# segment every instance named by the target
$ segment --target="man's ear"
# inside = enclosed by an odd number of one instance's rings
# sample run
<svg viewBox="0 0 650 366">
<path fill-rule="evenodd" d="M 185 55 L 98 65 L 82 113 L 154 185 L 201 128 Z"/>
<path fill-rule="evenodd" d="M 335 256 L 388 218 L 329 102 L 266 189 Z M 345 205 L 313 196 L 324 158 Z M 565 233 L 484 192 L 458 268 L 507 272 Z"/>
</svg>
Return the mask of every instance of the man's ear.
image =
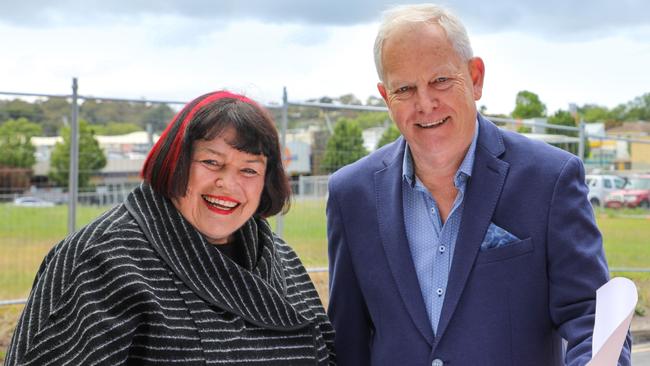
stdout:
<svg viewBox="0 0 650 366">
<path fill-rule="evenodd" d="M 382 82 L 378 82 L 380 83 L 377 83 L 377 88 L 380 94 L 384 100 L 387 106 L 389 105 L 388 102 L 388 96 L 387 91 L 383 83 Z"/>
<path fill-rule="evenodd" d="M 469 70 L 472 81 L 473 87 L 473 92 L 474 100 L 478 100 L 482 97 L 483 80 L 484 82 L 485 68 L 484 63 L 480 57 L 474 57 L 469 60 L 468 65 Z"/>
</svg>

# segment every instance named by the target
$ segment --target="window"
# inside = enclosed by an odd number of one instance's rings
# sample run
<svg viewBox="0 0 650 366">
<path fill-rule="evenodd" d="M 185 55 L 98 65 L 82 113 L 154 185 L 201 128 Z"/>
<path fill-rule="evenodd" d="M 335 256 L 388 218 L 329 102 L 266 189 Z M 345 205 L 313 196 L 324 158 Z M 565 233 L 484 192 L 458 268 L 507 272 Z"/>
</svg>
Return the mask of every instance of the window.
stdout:
<svg viewBox="0 0 650 366">
<path fill-rule="evenodd" d="M 613 187 L 612 183 L 610 179 L 604 179 L 603 182 L 605 188 L 611 189 Z"/>
</svg>

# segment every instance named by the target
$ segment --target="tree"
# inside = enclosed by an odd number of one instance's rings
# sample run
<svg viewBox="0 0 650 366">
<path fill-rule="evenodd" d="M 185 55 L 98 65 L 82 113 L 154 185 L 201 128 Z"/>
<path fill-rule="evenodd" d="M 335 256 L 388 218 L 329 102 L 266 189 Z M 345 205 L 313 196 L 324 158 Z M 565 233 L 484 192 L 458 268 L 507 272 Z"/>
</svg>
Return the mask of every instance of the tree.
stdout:
<svg viewBox="0 0 650 366">
<path fill-rule="evenodd" d="M 633 100 L 627 103 L 626 113 L 625 120 L 630 121 L 635 121 L 639 120 L 646 121 L 650 121 L 650 92 L 638 97 Z"/>
<path fill-rule="evenodd" d="M 384 107 L 386 106 L 385 101 L 381 98 L 372 95 L 367 98 L 366 103 L 367 106 L 373 106 Z"/>
<path fill-rule="evenodd" d="M 105 124 L 111 122 L 142 123 L 143 116 L 148 110 L 153 108 L 143 103 L 139 103 L 119 101 L 104 101 L 89 99 L 84 101 L 79 110 L 80 118 L 85 120 L 90 124 Z"/>
<path fill-rule="evenodd" d="M 318 103 L 321 103 L 332 104 L 333 102 L 335 100 L 327 96 L 324 96 L 318 99 L 317 100 Z"/>
<path fill-rule="evenodd" d="M 387 112 L 359 112 L 354 119 L 347 118 L 353 121 L 363 130 L 374 127 L 386 126 L 391 124 L 390 118 Z"/>
<path fill-rule="evenodd" d="M 98 142 L 94 136 L 94 132 L 86 121 L 80 119 L 79 124 L 79 168 L 78 183 L 80 187 L 88 187 L 91 174 L 105 167 L 106 163 L 106 157 Z M 70 158 L 70 146 L 71 142 L 70 135 L 70 127 L 62 128 L 63 143 L 56 143 L 51 154 L 49 176 L 57 185 L 64 186 L 68 186 L 68 181 Z"/>
<path fill-rule="evenodd" d="M 549 124 L 565 126 L 576 127 L 576 123 L 574 118 L 570 112 L 563 110 L 559 110 L 547 119 Z M 574 137 L 578 135 L 576 131 L 563 130 L 557 129 L 549 129 L 547 132 L 550 134 L 556 134 Z"/>
<path fill-rule="evenodd" d="M 121 135 L 131 133 L 131 132 L 142 131 L 141 127 L 135 124 L 131 123 L 124 123 L 110 122 L 105 125 L 98 125 L 92 126 L 94 133 L 98 135 Z"/>
<path fill-rule="evenodd" d="M 549 124 L 573 127 L 576 127 L 576 122 L 574 117 L 569 111 L 559 110 L 547 119 Z M 555 129 L 550 129 L 546 132 L 553 134 L 575 137 L 579 136 L 578 131 L 563 130 Z M 570 152 L 576 154 L 578 153 L 578 145 L 571 145 L 573 146 L 568 146 L 564 149 Z M 588 140 L 585 140 L 584 149 L 585 147 L 584 154 L 585 157 L 589 156 L 589 149 Z M 564 148 L 564 146 L 557 146 L 561 148 Z"/>
<path fill-rule="evenodd" d="M 338 100 L 341 104 L 350 105 L 361 105 L 362 103 L 354 94 L 350 93 L 349 94 L 341 95 L 338 99 Z"/>
<path fill-rule="evenodd" d="M 18 120 L 16 119 L 25 118 L 32 122 L 37 123 L 41 122 L 43 118 L 43 111 L 38 105 L 34 104 L 18 99 L 14 99 L 14 100 L 7 102 L 2 106 L 3 110 L 3 114 L 4 118 L 13 119 Z"/>
<path fill-rule="evenodd" d="M 609 109 L 603 106 L 592 104 L 587 104 L 578 108 L 578 112 L 585 122 L 589 123 L 594 122 L 604 122 L 610 119 L 611 115 Z"/>
<path fill-rule="evenodd" d="M 327 143 L 322 165 L 325 170 L 329 172 L 333 172 L 344 166 L 353 162 L 364 156 L 368 153 L 363 145 L 362 130 L 356 123 L 344 118 L 340 118 L 336 123 L 333 134 L 330 138 Z"/>
<path fill-rule="evenodd" d="M 141 126 L 146 129 L 148 124 L 152 125 L 154 131 L 160 132 L 163 131 L 174 116 L 175 112 L 166 104 L 161 104 L 149 109 L 143 114 L 141 122 Z"/>
<path fill-rule="evenodd" d="M 396 140 L 401 134 L 400 132 L 394 124 L 391 124 L 383 133 L 379 140 L 377 144 L 377 149 L 383 146 Z"/>
<path fill-rule="evenodd" d="M 16 168 L 26 168 L 31 169 L 36 162 L 35 155 L 36 150 L 34 146 L 30 141 L 31 137 L 41 134 L 41 128 L 38 124 L 32 123 L 25 118 L 20 118 L 16 120 L 11 119 L 0 126 L 0 166 Z"/>
<path fill-rule="evenodd" d="M 546 108 L 545 104 L 541 102 L 538 95 L 529 91 L 525 90 L 519 92 L 516 97 L 516 107 L 512 113 L 512 117 L 515 118 L 523 119 L 539 117 L 544 117 L 546 114 Z"/>
<path fill-rule="evenodd" d="M 43 133 L 47 136 L 59 136 L 59 131 L 69 120 L 71 113 L 71 104 L 64 98 L 50 98 L 46 100 L 37 102 L 43 112 L 43 122 L 42 120 Z"/>
</svg>

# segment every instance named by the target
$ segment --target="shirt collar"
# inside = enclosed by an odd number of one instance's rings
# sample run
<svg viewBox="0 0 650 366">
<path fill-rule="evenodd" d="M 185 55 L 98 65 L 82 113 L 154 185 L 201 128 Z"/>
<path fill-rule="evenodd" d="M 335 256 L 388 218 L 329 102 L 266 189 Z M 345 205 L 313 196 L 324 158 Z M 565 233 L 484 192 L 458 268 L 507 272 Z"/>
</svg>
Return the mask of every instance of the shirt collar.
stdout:
<svg viewBox="0 0 650 366">
<path fill-rule="evenodd" d="M 479 132 L 478 118 L 475 122 L 475 132 L 472 141 L 468 150 L 455 175 L 454 182 L 457 187 L 461 185 L 471 174 L 474 162 L 476 146 Z M 405 150 L 402 168 L 403 174 L 403 178 L 412 188 L 415 184 L 416 179 L 414 172 L 414 166 L 412 157 L 408 143 L 405 144 Z"/>
</svg>

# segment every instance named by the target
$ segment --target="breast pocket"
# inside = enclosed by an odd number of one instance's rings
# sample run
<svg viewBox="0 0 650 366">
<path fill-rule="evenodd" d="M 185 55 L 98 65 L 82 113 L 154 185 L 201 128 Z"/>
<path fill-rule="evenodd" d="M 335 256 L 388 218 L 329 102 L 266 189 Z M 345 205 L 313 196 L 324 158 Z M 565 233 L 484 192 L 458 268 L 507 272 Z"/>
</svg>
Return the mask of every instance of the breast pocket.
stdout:
<svg viewBox="0 0 650 366">
<path fill-rule="evenodd" d="M 524 255 L 533 251 L 534 248 L 532 238 L 527 238 L 509 244 L 504 246 L 479 252 L 477 257 L 476 264 L 482 264 L 501 261 Z"/>
</svg>

